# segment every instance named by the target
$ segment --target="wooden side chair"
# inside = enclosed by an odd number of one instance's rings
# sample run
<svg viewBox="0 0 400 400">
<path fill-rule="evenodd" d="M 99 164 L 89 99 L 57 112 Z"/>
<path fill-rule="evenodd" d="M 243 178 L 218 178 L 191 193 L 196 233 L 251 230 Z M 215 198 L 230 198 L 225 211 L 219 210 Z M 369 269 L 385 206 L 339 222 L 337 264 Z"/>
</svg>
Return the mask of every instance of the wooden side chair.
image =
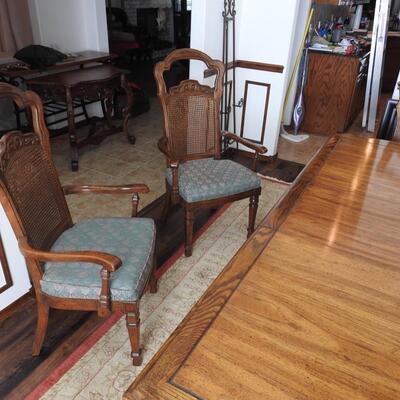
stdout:
<svg viewBox="0 0 400 400">
<path fill-rule="evenodd" d="M 194 49 L 178 49 L 169 54 L 165 60 L 157 64 L 154 72 L 164 117 L 165 135 L 159 141 L 159 148 L 166 156 L 167 161 L 166 180 L 166 201 L 162 218 L 166 218 L 170 204 L 180 203 L 185 210 L 185 256 L 191 256 L 192 252 L 194 212 L 201 208 L 213 208 L 226 203 L 250 197 L 248 232 L 248 237 L 253 233 L 261 188 L 260 179 L 255 172 L 237 163 L 227 159 L 221 159 L 221 144 L 224 137 L 246 146 L 254 151 L 253 169 L 255 170 L 258 156 L 266 152 L 266 148 L 239 137 L 232 133 L 220 131 L 220 104 L 223 88 L 224 65 L 220 61 L 211 59 L 208 55 Z M 182 60 L 199 60 L 216 73 L 215 87 L 203 85 L 195 80 L 185 80 L 168 89 L 164 79 L 164 73 L 170 70 L 173 63 Z"/>
<path fill-rule="evenodd" d="M 73 224 L 65 198 L 66 194 L 95 193 L 114 194 L 131 193 L 133 202 L 132 217 L 136 216 L 139 198 L 138 194 L 150 191 L 145 184 L 138 184 L 119 186 L 61 186 L 51 155 L 48 130 L 45 125 L 41 100 L 34 92 L 23 92 L 8 84 L 0 83 L 0 96 L 10 96 L 19 107 L 28 109 L 34 132 L 24 134 L 18 131 L 9 132 L 0 139 L 0 201 L 9 218 L 17 237 L 20 249 L 25 258 L 37 299 L 38 316 L 36 333 L 32 353 L 35 357 L 40 353 L 47 328 L 49 308 L 74 310 L 95 311 L 101 316 L 108 316 L 113 310 L 123 310 L 126 315 L 126 323 L 131 344 L 133 365 L 141 365 L 142 359 L 139 343 L 139 301 L 147 286 L 153 294 L 157 289 L 157 282 L 154 273 L 155 226 L 153 220 L 143 218 L 95 218 Z"/>
</svg>

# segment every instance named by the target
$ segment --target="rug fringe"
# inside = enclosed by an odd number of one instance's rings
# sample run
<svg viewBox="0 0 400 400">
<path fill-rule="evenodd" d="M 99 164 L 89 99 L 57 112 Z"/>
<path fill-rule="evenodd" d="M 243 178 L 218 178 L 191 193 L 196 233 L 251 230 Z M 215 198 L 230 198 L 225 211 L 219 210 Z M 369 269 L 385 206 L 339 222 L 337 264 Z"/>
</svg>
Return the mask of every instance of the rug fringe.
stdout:
<svg viewBox="0 0 400 400">
<path fill-rule="evenodd" d="M 281 183 L 286 185 L 290 185 L 293 183 L 291 182 L 287 182 L 283 180 L 269 176 L 263 175 L 260 173 L 256 174 L 261 178 L 265 180 L 269 180 L 274 182 Z"/>
</svg>

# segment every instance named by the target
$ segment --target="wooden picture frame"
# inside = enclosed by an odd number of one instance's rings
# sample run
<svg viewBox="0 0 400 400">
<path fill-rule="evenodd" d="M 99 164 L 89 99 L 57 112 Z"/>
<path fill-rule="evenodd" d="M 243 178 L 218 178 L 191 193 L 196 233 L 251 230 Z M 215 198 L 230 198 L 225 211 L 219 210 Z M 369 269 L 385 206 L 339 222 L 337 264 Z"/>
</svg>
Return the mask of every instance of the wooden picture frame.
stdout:
<svg viewBox="0 0 400 400">
<path fill-rule="evenodd" d="M 2 240 L 0 235 L 0 267 L 2 271 L 5 281 L 5 283 L 1 286 L 0 287 L 0 293 L 2 293 L 11 287 L 13 284 L 12 278 L 5 252 Z"/>
<path fill-rule="evenodd" d="M 257 81 L 246 80 L 245 83 L 244 100 L 242 118 L 241 122 L 240 137 L 251 141 L 258 144 L 263 144 L 265 135 L 266 126 L 270 95 L 271 88 L 271 84 Z M 266 89 L 265 101 L 263 117 L 262 122 L 262 126 L 260 134 L 260 139 L 258 140 L 252 139 L 254 138 L 245 137 L 244 131 L 246 115 L 247 103 L 248 103 L 249 87 L 250 85 L 259 86 L 265 87 Z"/>
</svg>

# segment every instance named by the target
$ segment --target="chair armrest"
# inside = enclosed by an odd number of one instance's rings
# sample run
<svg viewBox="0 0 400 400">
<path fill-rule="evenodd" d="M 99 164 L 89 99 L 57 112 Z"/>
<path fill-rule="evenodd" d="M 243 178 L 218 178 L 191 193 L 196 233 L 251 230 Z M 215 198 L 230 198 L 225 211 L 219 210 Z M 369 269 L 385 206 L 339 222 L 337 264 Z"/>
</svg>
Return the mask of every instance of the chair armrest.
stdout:
<svg viewBox="0 0 400 400">
<path fill-rule="evenodd" d="M 29 244 L 25 238 L 19 238 L 18 241 L 21 252 L 27 259 L 27 264 L 36 264 L 38 269 L 37 261 L 46 262 L 84 262 L 97 264 L 103 266 L 100 273 L 101 281 L 101 288 L 99 300 L 98 315 L 103 317 L 109 315 L 111 311 L 110 277 L 110 273 L 116 271 L 122 264 L 121 259 L 116 256 L 106 253 L 94 251 L 58 252 L 51 252 L 34 249 Z M 33 280 L 38 287 L 35 287 L 36 290 L 40 289 L 39 279 L 36 272 Z"/>
<path fill-rule="evenodd" d="M 147 193 L 150 191 L 147 185 L 143 184 L 128 184 L 126 185 L 118 185 L 114 186 L 102 185 L 69 185 L 63 186 L 63 190 L 65 195 L 74 194 L 124 194 L 143 193 Z"/>
<path fill-rule="evenodd" d="M 100 265 L 109 272 L 114 272 L 123 264 L 119 257 L 106 253 L 95 251 L 82 251 L 60 252 L 56 252 L 44 251 L 32 248 L 28 243 L 26 239 L 20 239 L 18 241 L 20 250 L 25 257 L 43 262 L 83 262 L 92 263 Z"/>
<path fill-rule="evenodd" d="M 227 138 L 243 145 L 255 151 L 256 153 L 260 154 L 264 154 L 269 150 L 265 147 L 254 143 L 249 140 L 240 137 L 233 133 L 229 132 L 222 132 L 223 136 Z"/>
<path fill-rule="evenodd" d="M 168 139 L 164 136 L 159 139 L 158 143 L 158 147 L 161 152 L 167 157 L 167 163 L 169 168 L 171 168 L 172 176 L 172 190 L 171 195 L 173 203 L 179 202 L 179 171 L 178 173 L 179 165 L 179 161 L 174 159 L 170 152 L 168 148 Z"/>
<path fill-rule="evenodd" d="M 139 198 L 138 193 L 148 193 L 150 190 L 147 185 L 143 184 L 131 184 L 127 185 L 119 185 L 115 186 L 99 185 L 67 185 L 63 187 L 64 195 L 75 194 L 133 194 L 132 199 L 132 211 L 131 216 L 136 218 L 138 210 Z"/>
</svg>

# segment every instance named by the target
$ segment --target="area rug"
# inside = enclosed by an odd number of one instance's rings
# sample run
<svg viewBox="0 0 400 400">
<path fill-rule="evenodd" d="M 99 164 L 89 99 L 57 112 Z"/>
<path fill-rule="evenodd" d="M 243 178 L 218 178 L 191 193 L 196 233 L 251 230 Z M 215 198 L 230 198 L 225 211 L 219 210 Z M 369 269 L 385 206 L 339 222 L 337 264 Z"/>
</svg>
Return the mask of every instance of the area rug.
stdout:
<svg viewBox="0 0 400 400">
<path fill-rule="evenodd" d="M 220 215 L 196 241 L 192 257 L 187 258 L 179 252 L 162 268 L 166 271 L 159 281 L 159 289 L 157 294 L 145 294 L 141 302 L 141 338 L 144 360 L 142 367 L 133 367 L 130 358 L 130 347 L 124 318 L 121 314 L 113 316 L 101 326 L 52 374 L 26 398 L 30 400 L 39 398 L 44 399 L 68 400 L 72 399 L 103 400 L 121 399 L 125 391 L 174 330 L 213 281 L 246 240 L 246 230 L 248 214 L 248 199 L 232 204 Z M 288 186 L 263 180 L 263 193 L 260 199 L 257 224 L 262 219 L 285 192 Z"/>
</svg>

